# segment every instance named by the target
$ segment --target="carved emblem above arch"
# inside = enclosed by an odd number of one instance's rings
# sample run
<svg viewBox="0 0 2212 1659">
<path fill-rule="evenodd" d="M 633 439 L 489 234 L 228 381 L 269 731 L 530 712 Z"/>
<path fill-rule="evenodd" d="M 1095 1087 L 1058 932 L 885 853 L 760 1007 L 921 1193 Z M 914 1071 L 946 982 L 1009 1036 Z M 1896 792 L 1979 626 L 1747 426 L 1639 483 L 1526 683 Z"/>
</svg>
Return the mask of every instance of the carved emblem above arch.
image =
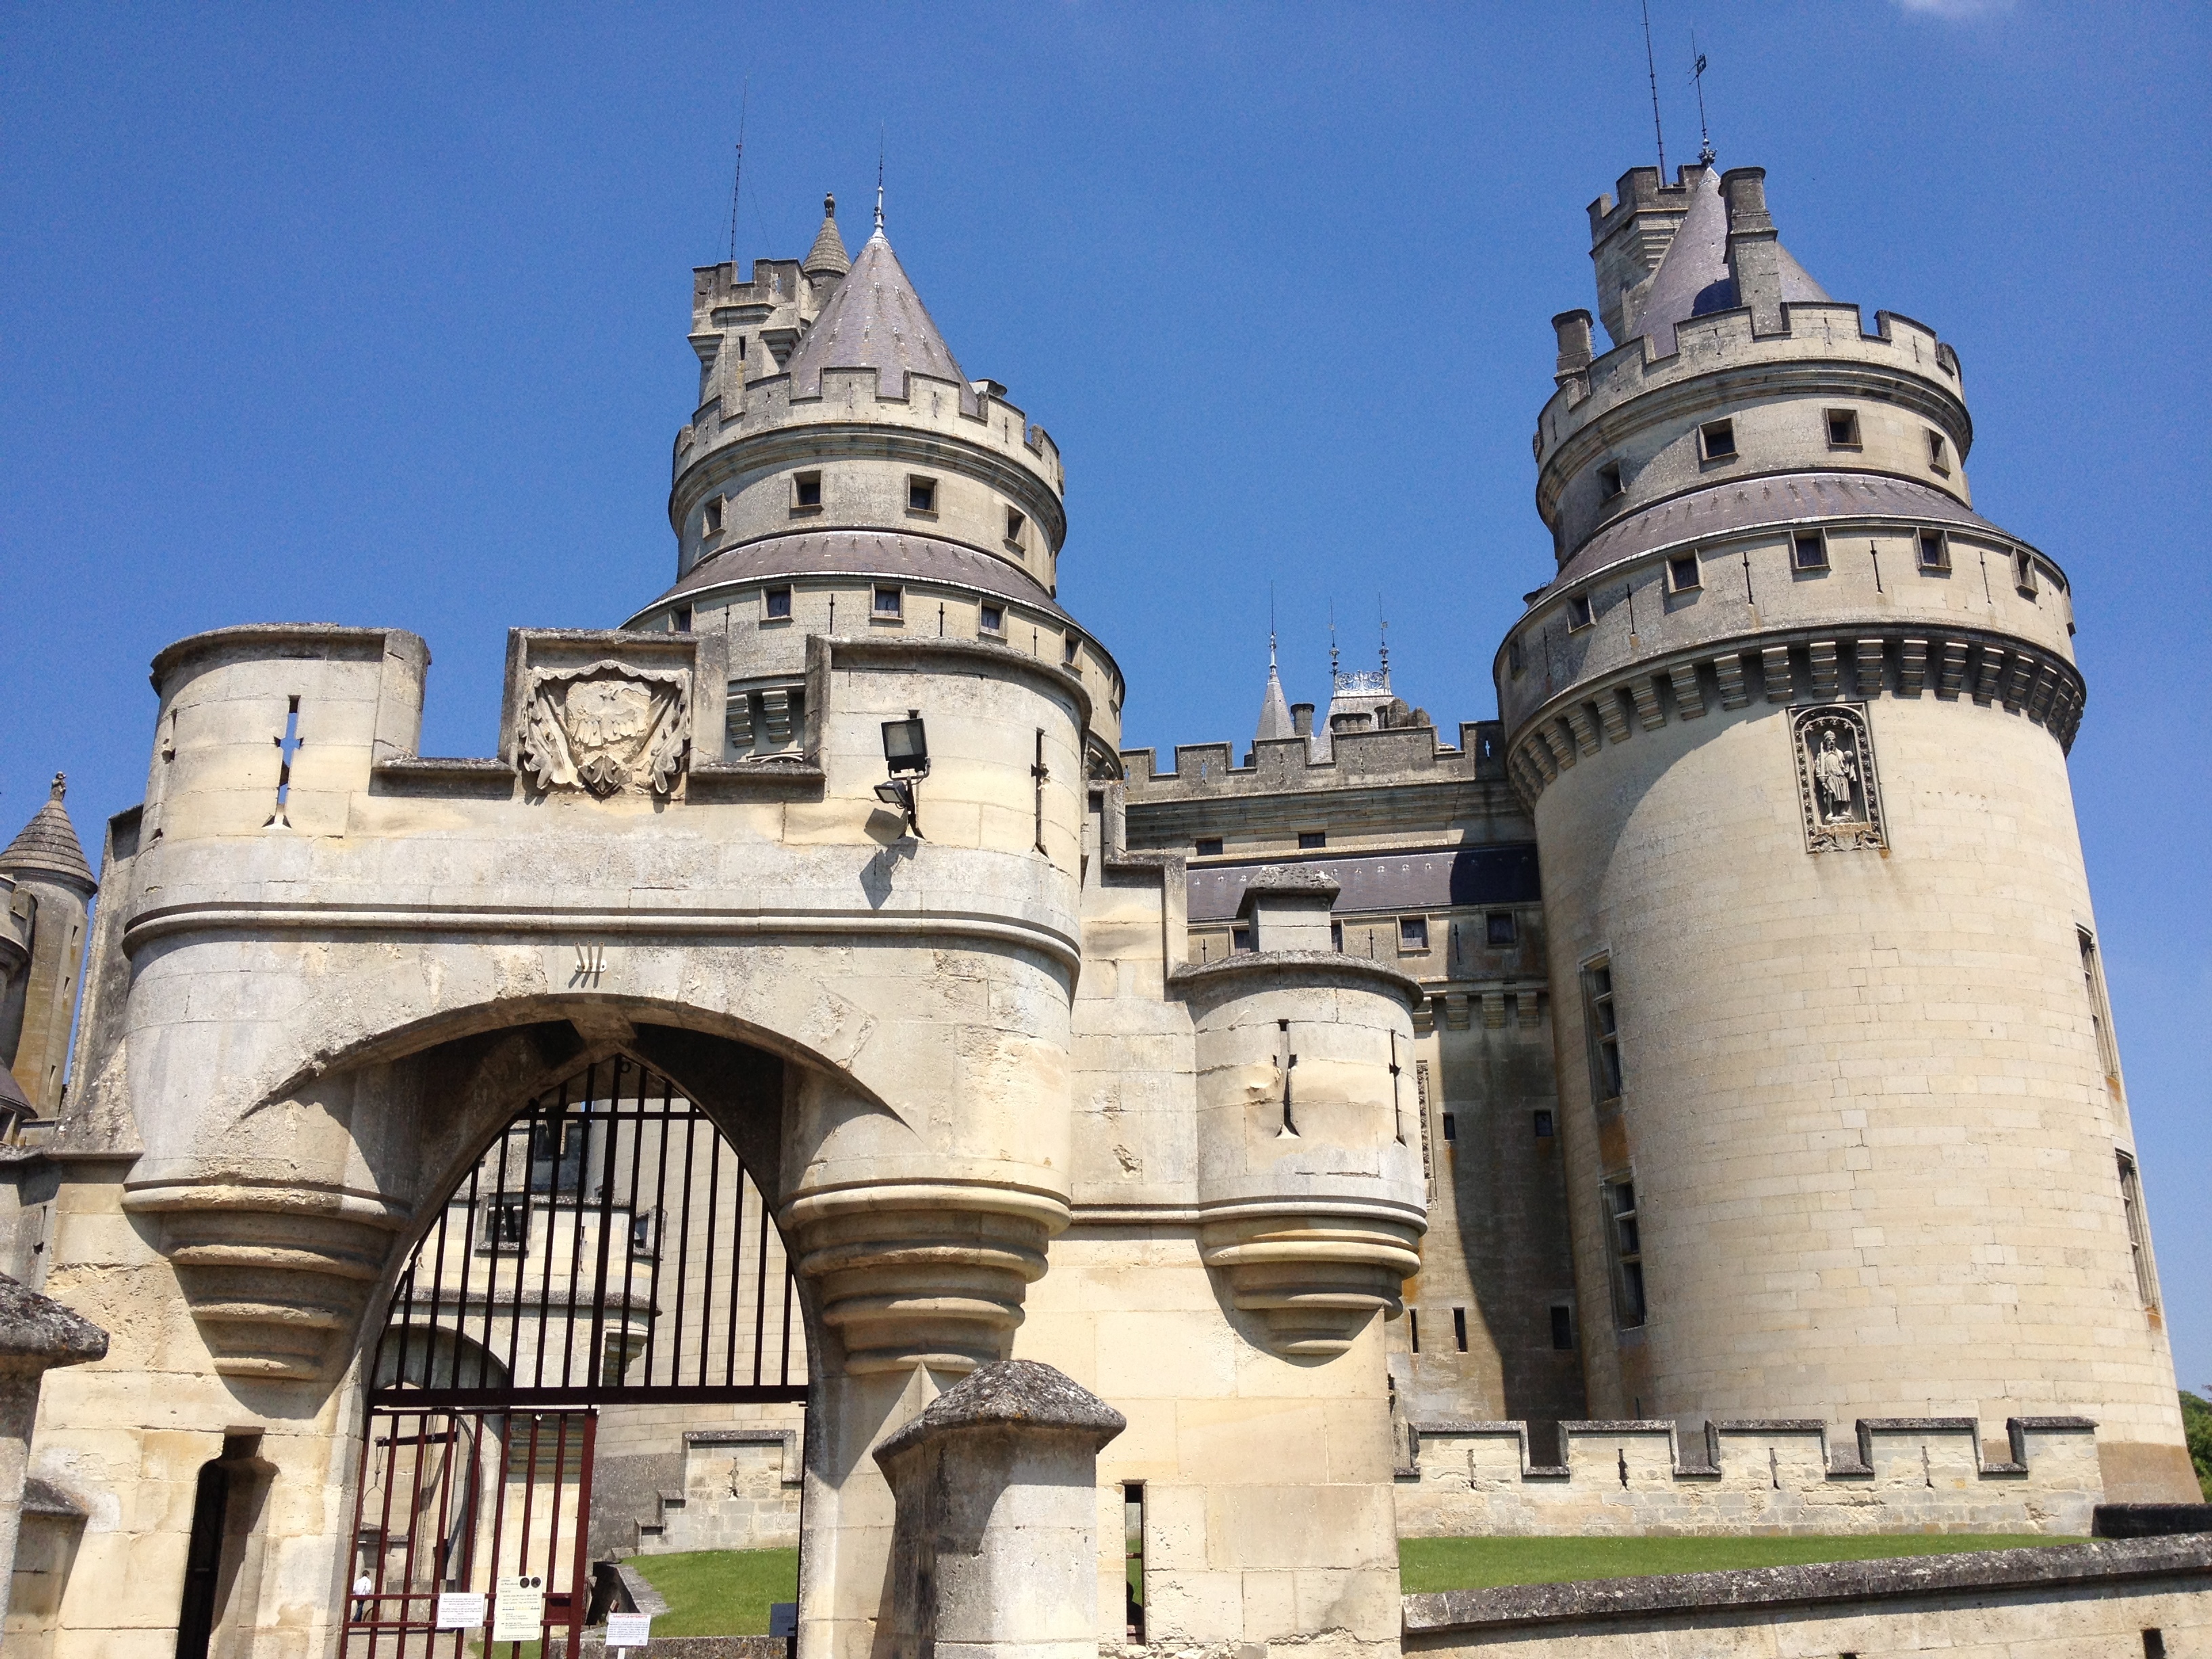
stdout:
<svg viewBox="0 0 2212 1659">
<path fill-rule="evenodd" d="M 532 668 L 518 733 L 517 763 L 538 790 L 578 789 L 604 799 L 625 792 L 671 796 L 687 758 L 690 688 L 688 671 L 639 668 L 606 658 L 579 667 Z"/>
</svg>

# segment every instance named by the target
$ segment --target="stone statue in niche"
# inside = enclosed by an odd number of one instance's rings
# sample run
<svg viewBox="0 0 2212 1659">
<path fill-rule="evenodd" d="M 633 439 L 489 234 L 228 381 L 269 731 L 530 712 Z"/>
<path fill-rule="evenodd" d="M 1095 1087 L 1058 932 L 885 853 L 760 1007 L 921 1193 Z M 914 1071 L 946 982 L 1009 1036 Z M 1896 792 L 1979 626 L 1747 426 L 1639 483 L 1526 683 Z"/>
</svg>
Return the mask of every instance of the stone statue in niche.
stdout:
<svg viewBox="0 0 2212 1659">
<path fill-rule="evenodd" d="M 682 671 L 638 669 L 604 659 L 583 667 L 532 670 L 518 735 L 518 764 L 540 791 L 576 787 L 604 799 L 626 789 L 665 797 L 671 794 L 688 750 L 688 675 Z"/>
<path fill-rule="evenodd" d="M 1835 703 L 1792 711 L 1790 729 L 1808 853 L 1886 847 L 1870 732 L 1862 706 Z"/>
</svg>

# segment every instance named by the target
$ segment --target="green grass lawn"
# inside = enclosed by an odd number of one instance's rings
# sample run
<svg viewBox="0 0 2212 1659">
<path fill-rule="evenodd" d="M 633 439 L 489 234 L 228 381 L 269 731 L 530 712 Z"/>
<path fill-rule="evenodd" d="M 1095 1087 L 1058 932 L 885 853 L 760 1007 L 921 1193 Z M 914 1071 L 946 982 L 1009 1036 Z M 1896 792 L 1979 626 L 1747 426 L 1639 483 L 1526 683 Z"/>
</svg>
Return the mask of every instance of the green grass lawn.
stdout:
<svg viewBox="0 0 2212 1659">
<path fill-rule="evenodd" d="M 641 1573 L 669 1603 L 670 1612 L 654 1618 L 652 1633 L 659 1636 L 767 1634 L 770 1603 L 797 1600 L 798 1552 L 795 1548 L 754 1551 L 714 1551 L 644 1555 L 630 1558 L 626 1565 Z"/>
<path fill-rule="evenodd" d="M 2047 1535 L 1978 1534 L 1890 1534 L 1838 1536 L 1606 1537 L 1493 1537 L 1405 1540 L 1400 1545 L 1402 1587 L 1408 1593 L 1876 1559 L 2064 1544 L 2081 1540 Z"/>
</svg>

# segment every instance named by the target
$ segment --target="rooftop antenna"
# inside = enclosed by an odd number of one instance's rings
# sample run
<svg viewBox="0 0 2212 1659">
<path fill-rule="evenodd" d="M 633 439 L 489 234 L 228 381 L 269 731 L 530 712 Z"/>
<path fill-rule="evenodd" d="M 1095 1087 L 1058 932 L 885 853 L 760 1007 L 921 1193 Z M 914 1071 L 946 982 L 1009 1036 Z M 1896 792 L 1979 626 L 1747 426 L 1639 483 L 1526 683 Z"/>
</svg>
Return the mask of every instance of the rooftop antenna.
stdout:
<svg viewBox="0 0 2212 1659">
<path fill-rule="evenodd" d="M 736 156 L 730 220 L 729 257 L 732 265 L 735 265 L 742 171 L 742 162 L 747 112 L 749 106 L 749 74 L 744 80 L 741 94 L 740 129 L 736 145 Z"/>
<path fill-rule="evenodd" d="M 884 231 L 884 155 L 887 131 L 887 122 L 879 127 L 878 175 L 876 196 L 874 229 L 878 235 Z"/>
<path fill-rule="evenodd" d="M 1659 101 L 1657 97 L 1656 75 L 1656 60 L 1653 55 L 1648 0 L 1642 0 L 1643 22 L 1647 50 L 1647 70 L 1650 81 L 1661 180 L 1663 185 L 1666 171 L 1663 143 L 1663 131 L 1661 125 Z"/>
<path fill-rule="evenodd" d="M 1707 58 L 1697 49 L 1693 27 L 1692 33 L 1693 63 L 1693 82 L 1696 88 L 1700 124 L 1701 147 L 1699 154 L 1700 164 L 1710 167 L 1716 158 L 1710 139 L 1702 94 L 1702 76 L 1707 67 Z"/>
</svg>

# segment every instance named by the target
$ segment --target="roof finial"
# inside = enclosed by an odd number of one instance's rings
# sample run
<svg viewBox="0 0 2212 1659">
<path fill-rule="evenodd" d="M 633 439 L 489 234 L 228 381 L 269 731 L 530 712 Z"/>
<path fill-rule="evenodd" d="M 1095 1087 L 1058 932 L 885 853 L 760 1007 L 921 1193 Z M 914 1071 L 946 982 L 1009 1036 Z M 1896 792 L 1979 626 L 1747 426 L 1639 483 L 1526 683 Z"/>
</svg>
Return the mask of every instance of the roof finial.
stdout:
<svg viewBox="0 0 2212 1659">
<path fill-rule="evenodd" d="M 876 195 L 874 232 L 878 236 L 884 234 L 884 156 L 887 126 L 887 122 L 879 130 L 878 174 Z"/>
<path fill-rule="evenodd" d="M 747 111 L 749 107 L 749 74 L 745 78 L 741 93 L 740 127 L 737 140 L 730 223 L 729 252 L 731 263 L 734 268 L 738 225 L 739 191 L 741 188 L 743 153 Z"/>
<path fill-rule="evenodd" d="M 1700 163 L 1710 167 L 1717 157 L 1711 143 L 1702 93 L 1702 76 L 1707 67 L 1707 59 L 1697 48 L 1694 31 L 1692 27 L 1693 82 L 1696 87 L 1700 122 L 1701 146 L 1699 155 Z"/>
<path fill-rule="evenodd" d="M 1277 671 L 1277 643 L 1274 585 L 1271 580 L 1269 599 L 1269 647 L 1271 676 Z"/>
<path fill-rule="evenodd" d="M 1336 640 L 1336 626 L 1334 620 L 1334 605 L 1331 601 L 1328 626 L 1330 637 L 1329 656 L 1333 685 L 1339 671 L 1339 649 Z"/>
<path fill-rule="evenodd" d="M 56 802 L 63 801 L 66 789 L 66 774 L 58 771 L 54 775 L 50 789 L 50 798 Z"/>
<path fill-rule="evenodd" d="M 1643 0 L 1642 8 L 1644 32 L 1645 35 L 1647 52 L 1647 70 L 1650 81 L 1658 153 L 1659 175 L 1663 185 L 1666 173 L 1663 143 L 1663 131 L 1661 125 L 1659 102 L 1656 91 L 1656 64 L 1652 49 L 1648 0 Z"/>
<path fill-rule="evenodd" d="M 1378 593 L 1378 615 L 1380 621 L 1380 666 L 1384 684 L 1388 685 L 1389 662 L 1387 615 L 1383 611 L 1382 596 Z"/>
</svg>

